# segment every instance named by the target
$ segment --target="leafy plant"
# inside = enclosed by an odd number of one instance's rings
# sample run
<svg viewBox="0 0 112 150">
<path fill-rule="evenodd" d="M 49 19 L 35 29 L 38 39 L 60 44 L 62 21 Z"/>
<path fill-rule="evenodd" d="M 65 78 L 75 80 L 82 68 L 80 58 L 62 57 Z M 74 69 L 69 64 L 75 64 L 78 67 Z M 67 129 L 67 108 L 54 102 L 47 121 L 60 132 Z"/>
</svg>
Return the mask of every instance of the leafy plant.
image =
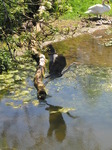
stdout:
<svg viewBox="0 0 112 150">
<path fill-rule="evenodd" d="M 36 49 L 41 50 L 41 44 L 45 41 L 53 37 L 54 35 L 58 30 L 54 28 L 53 27 L 50 23 L 57 19 L 57 18 L 69 9 L 69 7 L 66 0 L 58 1 L 60 0 L 49 0 L 51 1 L 43 0 L 18 0 L 20 1 L 14 0 L 8 0 L 10 1 L 4 0 L 0 0 L 0 39 L 4 44 L 4 41 L 7 48 L 4 49 L 3 45 L 1 43 L 1 53 L 0 57 L 1 65 L 0 71 L 9 69 L 9 62 L 13 61 L 17 61 L 15 53 L 16 54 L 18 54 L 23 53 L 27 51 L 32 50 L 32 47 Z M 37 24 L 39 24 L 41 30 L 37 31 Z"/>
<path fill-rule="evenodd" d="M 11 62 L 10 56 L 9 52 L 8 52 L 4 49 L 5 50 L 0 50 L 0 73 L 2 73 L 2 71 L 6 71 L 10 68 Z"/>
</svg>

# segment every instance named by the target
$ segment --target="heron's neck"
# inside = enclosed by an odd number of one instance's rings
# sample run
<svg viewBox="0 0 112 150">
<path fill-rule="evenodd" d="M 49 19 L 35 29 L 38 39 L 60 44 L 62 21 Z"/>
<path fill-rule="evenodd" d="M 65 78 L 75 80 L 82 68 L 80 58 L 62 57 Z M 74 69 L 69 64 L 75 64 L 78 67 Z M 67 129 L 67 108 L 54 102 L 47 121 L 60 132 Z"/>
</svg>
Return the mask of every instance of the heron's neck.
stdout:
<svg viewBox="0 0 112 150">
<path fill-rule="evenodd" d="M 102 5 L 105 5 L 105 0 L 102 0 Z"/>
<path fill-rule="evenodd" d="M 107 5 L 105 4 L 106 0 L 102 0 L 102 5 Z"/>
</svg>

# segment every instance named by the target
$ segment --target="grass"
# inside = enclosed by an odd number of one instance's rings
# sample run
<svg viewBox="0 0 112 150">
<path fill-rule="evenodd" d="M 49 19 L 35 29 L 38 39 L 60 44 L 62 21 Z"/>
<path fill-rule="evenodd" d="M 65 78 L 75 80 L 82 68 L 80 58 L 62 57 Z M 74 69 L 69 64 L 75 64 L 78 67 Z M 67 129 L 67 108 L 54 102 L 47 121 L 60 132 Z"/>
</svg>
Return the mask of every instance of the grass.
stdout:
<svg viewBox="0 0 112 150">
<path fill-rule="evenodd" d="M 72 8 L 72 12 L 67 12 L 69 13 L 64 14 L 62 18 L 65 19 L 77 19 L 81 17 L 84 17 L 89 16 L 83 12 L 87 11 L 88 7 L 89 7 L 98 3 L 100 3 L 98 4 L 102 3 L 102 0 L 68 0 L 68 2 Z M 108 12 L 104 14 L 107 14 L 105 15 L 112 16 L 112 9 Z M 110 0 L 110 4 L 111 8 L 112 8 L 112 0 Z"/>
</svg>

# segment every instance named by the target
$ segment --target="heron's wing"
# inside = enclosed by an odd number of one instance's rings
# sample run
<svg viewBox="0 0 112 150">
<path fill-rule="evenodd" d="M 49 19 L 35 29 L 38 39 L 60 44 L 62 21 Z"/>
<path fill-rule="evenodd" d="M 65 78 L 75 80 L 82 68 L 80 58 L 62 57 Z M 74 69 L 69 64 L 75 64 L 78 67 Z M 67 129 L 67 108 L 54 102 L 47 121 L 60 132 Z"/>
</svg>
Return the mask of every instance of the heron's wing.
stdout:
<svg viewBox="0 0 112 150">
<path fill-rule="evenodd" d="M 97 10 L 103 8 L 103 5 L 101 4 L 97 4 L 95 5 L 94 5 L 88 8 L 88 10 L 96 11 Z"/>
</svg>

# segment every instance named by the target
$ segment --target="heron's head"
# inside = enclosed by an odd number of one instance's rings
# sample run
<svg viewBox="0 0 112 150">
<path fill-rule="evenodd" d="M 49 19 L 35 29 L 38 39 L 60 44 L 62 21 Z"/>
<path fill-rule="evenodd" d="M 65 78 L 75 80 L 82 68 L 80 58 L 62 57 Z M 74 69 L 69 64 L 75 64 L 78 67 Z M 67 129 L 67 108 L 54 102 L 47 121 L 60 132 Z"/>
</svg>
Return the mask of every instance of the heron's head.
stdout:
<svg viewBox="0 0 112 150">
<path fill-rule="evenodd" d="M 102 4 L 106 3 L 109 4 L 109 0 L 102 0 Z"/>
<path fill-rule="evenodd" d="M 109 0 L 107 0 L 108 5 L 109 4 Z"/>
</svg>

